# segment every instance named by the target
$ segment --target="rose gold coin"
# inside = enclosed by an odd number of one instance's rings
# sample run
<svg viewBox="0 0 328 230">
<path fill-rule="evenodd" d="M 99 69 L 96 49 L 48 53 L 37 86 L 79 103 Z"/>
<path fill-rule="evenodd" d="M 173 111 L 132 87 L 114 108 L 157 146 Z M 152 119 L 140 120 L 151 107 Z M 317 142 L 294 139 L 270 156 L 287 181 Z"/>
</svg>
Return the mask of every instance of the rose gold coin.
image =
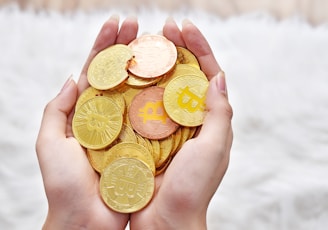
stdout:
<svg viewBox="0 0 328 230">
<path fill-rule="evenodd" d="M 135 96 L 131 103 L 128 113 L 131 124 L 134 130 L 142 136 L 149 139 L 162 139 L 167 137 L 174 133 L 179 126 L 179 125 L 171 120 L 168 116 L 164 109 L 163 102 L 163 97 L 164 89 L 160 87 L 154 86 L 145 89 Z"/>
<path fill-rule="evenodd" d="M 132 73 L 140 77 L 145 78 L 151 78 L 158 77 L 166 73 L 173 68 L 176 62 L 177 58 L 177 50 L 174 44 L 163 36 L 157 35 L 144 35 L 134 40 L 128 45 L 132 50 L 135 56 L 133 60 L 130 64 L 128 69 Z"/>
</svg>

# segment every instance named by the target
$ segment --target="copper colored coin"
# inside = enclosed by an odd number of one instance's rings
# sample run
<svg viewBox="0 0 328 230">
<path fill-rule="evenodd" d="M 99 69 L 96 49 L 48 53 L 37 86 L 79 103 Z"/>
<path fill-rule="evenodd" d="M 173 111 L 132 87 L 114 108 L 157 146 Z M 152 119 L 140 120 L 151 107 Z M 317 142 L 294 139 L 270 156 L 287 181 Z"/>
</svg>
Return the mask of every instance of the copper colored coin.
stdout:
<svg viewBox="0 0 328 230">
<path fill-rule="evenodd" d="M 130 64 L 128 69 L 132 73 L 140 77 L 145 78 L 151 78 L 158 77 L 166 73 L 173 68 L 176 62 L 177 58 L 177 50 L 173 42 L 170 41 L 163 36 L 157 35 L 144 35 L 134 40 L 128 45 L 132 50 L 135 56 L 134 60 Z"/>
<path fill-rule="evenodd" d="M 131 124 L 134 130 L 142 136 L 149 139 L 162 139 L 167 137 L 174 133 L 179 126 L 179 125 L 171 120 L 164 109 L 163 102 L 163 97 L 164 89 L 160 87 L 154 86 L 145 89 L 135 96 L 131 103 L 128 113 Z"/>
</svg>

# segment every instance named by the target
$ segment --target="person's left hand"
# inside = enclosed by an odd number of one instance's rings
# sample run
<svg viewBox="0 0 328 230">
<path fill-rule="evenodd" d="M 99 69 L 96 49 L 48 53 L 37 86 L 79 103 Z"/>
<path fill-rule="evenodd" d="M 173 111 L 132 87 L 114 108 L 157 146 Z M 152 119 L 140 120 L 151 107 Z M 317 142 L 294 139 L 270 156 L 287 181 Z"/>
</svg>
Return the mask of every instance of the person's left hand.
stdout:
<svg viewBox="0 0 328 230">
<path fill-rule="evenodd" d="M 61 91 L 45 108 L 42 122 L 36 145 L 36 150 L 42 175 L 49 208 L 47 218 L 44 225 L 44 229 L 116 229 L 124 229 L 129 219 L 129 215 L 115 212 L 108 208 L 102 200 L 99 191 L 99 177 L 90 165 L 85 153 L 85 149 L 81 147 L 77 140 L 73 137 L 71 123 L 75 103 L 79 94 L 88 86 L 86 74 L 89 63 L 98 52 L 111 45 L 117 43 L 127 44 L 136 37 L 138 29 L 138 25 L 136 20 L 131 18 L 125 20 L 119 30 L 119 22 L 117 17 L 111 17 L 103 26 L 99 34 L 83 69 L 77 86 L 72 79 L 68 80 Z"/>
</svg>

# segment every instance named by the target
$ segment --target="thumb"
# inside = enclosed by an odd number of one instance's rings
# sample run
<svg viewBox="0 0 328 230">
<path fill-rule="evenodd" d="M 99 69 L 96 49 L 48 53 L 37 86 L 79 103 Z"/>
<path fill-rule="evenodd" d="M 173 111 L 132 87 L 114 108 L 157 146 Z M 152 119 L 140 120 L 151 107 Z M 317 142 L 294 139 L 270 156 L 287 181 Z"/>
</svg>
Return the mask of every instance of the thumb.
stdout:
<svg viewBox="0 0 328 230">
<path fill-rule="evenodd" d="M 217 147 L 224 146 L 229 147 L 230 144 L 231 146 L 232 138 L 231 121 L 233 113 L 232 108 L 229 103 L 227 94 L 227 90 L 224 71 L 220 71 L 219 74 L 212 78 L 210 82 L 206 97 L 206 107 L 207 113 L 204 120 L 202 128 L 199 134 L 199 138 L 209 144 L 213 149 L 216 145 Z"/>
<path fill-rule="evenodd" d="M 75 82 L 70 78 L 69 78 L 63 87 L 60 92 L 53 100 L 49 102 L 45 108 L 38 138 L 38 143 L 48 143 L 53 140 L 59 138 L 66 138 L 66 129 L 69 115 L 73 109 L 76 101 L 77 95 L 77 87 Z"/>
</svg>

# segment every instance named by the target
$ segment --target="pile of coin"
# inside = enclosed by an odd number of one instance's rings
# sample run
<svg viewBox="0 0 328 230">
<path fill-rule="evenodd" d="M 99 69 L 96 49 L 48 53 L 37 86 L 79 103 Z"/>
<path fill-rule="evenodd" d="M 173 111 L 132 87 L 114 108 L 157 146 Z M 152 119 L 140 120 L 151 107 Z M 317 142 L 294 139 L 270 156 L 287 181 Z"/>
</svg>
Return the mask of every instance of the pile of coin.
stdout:
<svg viewBox="0 0 328 230">
<path fill-rule="evenodd" d="M 89 66 L 87 76 L 90 86 L 80 96 L 77 101 L 72 126 L 74 135 L 81 145 L 87 149 L 87 156 L 91 165 L 100 175 L 100 193 L 105 203 L 112 209 L 118 212 L 125 213 L 135 212 L 145 207 L 153 197 L 155 185 L 155 177 L 166 169 L 175 155 L 186 141 L 194 136 L 198 127 L 202 124 L 205 113 L 205 97 L 209 82 L 201 70 L 197 59 L 187 48 L 177 47 L 170 41 L 161 35 L 144 35 L 137 38 L 127 45 L 115 44 L 103 50 L 94 57 Z"/>
</svg>

